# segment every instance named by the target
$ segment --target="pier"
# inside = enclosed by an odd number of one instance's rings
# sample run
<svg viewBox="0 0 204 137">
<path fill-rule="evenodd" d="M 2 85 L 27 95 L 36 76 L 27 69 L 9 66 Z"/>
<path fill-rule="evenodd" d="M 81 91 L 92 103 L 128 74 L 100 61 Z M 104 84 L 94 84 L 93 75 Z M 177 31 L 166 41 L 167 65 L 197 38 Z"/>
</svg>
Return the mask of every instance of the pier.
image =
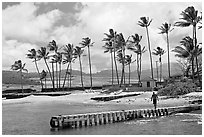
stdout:
<svg viewBox="0 0 204 137">
<path fill-rule="evenodd" d="M 130 120 L 147 118 L 151 118 L 163 116 L 167 116 L 176 113 L 186 113 L 191 111 L 198 110 L 202 109 L 202 105 L 191 105 L 187 106 L 172 107 L 166 108 L 160 108 L 155 110 L 153 109 L 148 109 L 130 110 L 112 111 L 106 112 L 88 113 L 84 114 L 64 115 L 53 116 L 50 121 L 50 125 L 52 128 L 56 128 L 60 129 L 61 128 L 76 128 L 83 127 L 100 125 L 104 124 L 108 124 L 117 122 L 121 122 Z"/>
</svg>

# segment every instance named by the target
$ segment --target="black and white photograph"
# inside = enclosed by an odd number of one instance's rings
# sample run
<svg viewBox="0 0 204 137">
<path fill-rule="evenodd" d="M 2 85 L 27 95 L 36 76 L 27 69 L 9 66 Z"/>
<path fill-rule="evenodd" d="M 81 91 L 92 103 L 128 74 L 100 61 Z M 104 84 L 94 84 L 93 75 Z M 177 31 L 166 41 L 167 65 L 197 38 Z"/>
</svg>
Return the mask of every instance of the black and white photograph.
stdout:
<svg viewBox="0 0 204 137">
<path fill-rule="evenodd" d="M 5 1 L 1 2 L 2 8 L 2 45 L 1 49 L 2 65 L 2 135 L 127 135 L 202 135 L 202 10 L 202 1 L 127 1 L 40 1 Z"/>
</svg>

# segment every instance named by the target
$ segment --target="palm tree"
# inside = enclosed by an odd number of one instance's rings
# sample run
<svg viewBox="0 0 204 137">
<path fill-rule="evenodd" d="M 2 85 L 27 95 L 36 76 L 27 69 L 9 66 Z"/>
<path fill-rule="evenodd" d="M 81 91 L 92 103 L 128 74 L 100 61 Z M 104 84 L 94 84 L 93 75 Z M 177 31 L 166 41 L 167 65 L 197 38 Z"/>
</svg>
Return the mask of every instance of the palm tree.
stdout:
<svg viewBox="0 0 204 137">
<path fill-rule="evenodd" d="M 119 80 L 118 71 L 116 59 L 116 53 L 118 49 L 116 41 L 117 32 L 112 29 L 109 29 L 109 33 L 111 34 L 104 33 L 104 35 L 107 37 L 102 40 L 105 41 L 109 43 L 110 44 L 110 48 L 111 46 L 113 50 L 113 56 L 115 67 L 116 75 L 118 84 L 119 86 Z"/>
<path fill-rule="evenodd" d="M 130 68 L 131 63 L 135 62 L 133 61 L 132 60 L 132 55 L 126 55 L 125 59 L 126 61 L 126 65 L 130 66 L 128 67 L 129 69 L 129 86 L 130 84 L 130 71 L 131 73 Z"/>
<path fill-rule="evenodd" d="M 29 59 L 33 59 L 35 61 L 33 61 L 35 64 L 36 70 L 37 68 L 37 72 L 38 74 L 40 79 L 40 74 L 39 69 L 37 63 L 37 53 L 35 49 L 32 49 L 27 51 L 29 52 L 27 55 L 27 56 Z M 41 78 L 40 80 L 42 88 L 43 90 L 43 84 Z"/>
<path fill-rule="evenodd" d="M 116 42 L 119 49 L 118 48 L 117 55 L 118 53 L 117 57 L 118 55 L 118 60 L 122 65 L 122 73 L 120 86 L 120 88 L 123 83 L 123 79 L 124 81 L 124 86 L 125 84 L 125 51 L 127 43 L 128 42 L 130 37 L 129 36 L 127 40 L 125 40 L 123 34 L 121 33 L 117 35 L 116 38 Z"/>
<path fill-rule="evenodd" d="M 49 42 L 48 47 L 50 51 L 54 51 L 55 55 L 56 55 L 58 51 L 58 47 L 55 41 L 56 40 L 51 40 L 53 41 Z M 50 63 L 55 63 L 56 65 L 55 64 L 56 70 L 56 84 L 58 90 L 58 71 L 57 67 L 58 69 L 57 64 L 59 62 L 52 60 L 54 61 Z M 54 67 L 53 70 L 53 81 L 55 76 L 54 75 Z M 53 64 L 52 65 L 53 67 Z"/>
<path fill-rule="evenodd" d="M 81 47 L 83 48 L 87 47 L 88 49 L 89 65 L 90 71 L 90 76 L 91 88 L 92 90 L 92 75 L 91 66 L 91 62 L 90 55 L 91 57 L 90 52 L 90 47 L 93 46 L 94 42 L 91 42 L 91 39 L 88 37 L 85 38 L 84 37 L 81 43 L 79 43 L 83 46 Z"/>
<path fill-rule="evenodd" d="M 22 80 L 23 74 L 22 76 L 22 71 L 24 71 L 28 72 L 27 68 L 26 70 L 25 67 L 25 62 L 23 65 L 21 60 L 17 60 L 19 61 L 15 61 L 14 63 L 11 67 L 12 70 L 17 71 L 19 72 L 20 70 L 21 80 L 21 84 L 22 94 L 23 92 L 23 87 Z"/>
<path fill-rule="evenodd" d="M 181 58 L 187 59 L 190 63 L 191 61 L 192 73 L 192 77 L 194 82 L 194 59 L 195 53 L 196 51 L 194 46 L 193 45 L 193 39 L 191 37 L 187 36 L 180 41 L 181 46 L 176 46 L 172 51 L 176 53 L 175 56 Z"/>
<path fill-rule="evenodd" d="M 193 45 L 196 49 L 197 47 L 197 39 L 196 37 L 197 33 L 196 35 L 197 24 L 202 20 L 202 16 L 198 16 L 198 11 L 196 10 L 195 9 L 193 6 L 191 6 L 187 8 L 183 11 L 182 10 L 181 16 L 182 14 L 182 18 L 179 18 L 183 21 L 179 21 L 175 23 L 175 26 L 182 27 L 188 27 L 192 25 L 193 27 Z M 199 69 L 197 55 L 195 55 L 196 60 L 196 64 L 197 70 Z M 200 74 L 199 76 L 199 72 L 198 75 L 200 86 L 202 86 L 201 79 Z M 194 69 L 191 71 L 193 71 L 192 74 L 193 72 L 193 76 L 194 78 Z M 193 65 L 192 67 L 194 67 Z"/>
<path fill-rule="evenodd" d="M 138 76 L 139 84 L 141 81 L 141 64 L 142 60 L 140 59 L 142 59 L 142 55 L 145 51 L 146 53 L 146 50 L 144 46 L 143 48 L 140 44 L 140 42 L 142 38 L 142 36 L 137 35 L 139 34 L 135 34 L 131 36 L 133 40 L 129 40 L 129 44 L 130 43 L 127 48 L 131 51 L 135 53 L 136 53 L 136 69 Z"/>
<path fill-rule="evenodd" d="M 74 49 L 73 44 L 68 44 L 64 46 L 62 54 L 64 54 L 65 58 L 63 60 L 63 64 L 64 64 L 68 63 L 65 76 L 63 86 L 64 89 L 64 87 L 67 75 L 69 74 L 70 75 L 69 80 L 70 88 L 71 86 L 71 72 L 72 68 L 71 67 L 71 63 L 75 60 L 74 55 Z M 68 72 L 69 68 L 70 66 L 70 72 Z"/>
<path fill-rule="evenodd" d="M 169 34 L 174 28 L 171 29 L 171 24 L 164 22 L 166 23 L 162 24 L 162 25 L 159 29 L 162 31 L 158 34 L 164 34 L 165 33 L 166 34 L 167 44 L 168 58 L 168 69 L 169 79 L 170 77 L 170 63 L 169 50 L 170 52 L 169 46 L 170 48 L 169 43 Z"/>
<path fill-rule="evenodd" d="M 47 72 L 45 70 L 41 70 L 43 71 L 40 73 L 40 79 L 43 80 L 44 78 L 45 82 L 45 88 L 47 88 L 46 82 Z"/>
<path fill-rule="evenodd" d="M 138 25 L 142 27 L 145 27 L 146 29 L 147 37 L 148 41 L 149 53 L 150 58 L 151 70 L 152 80 L 154 78 L 153 73 L 152 57 L 151 54 L 151 48 L 149 36 L 148 28 L 152 21 L 152 20 L 153 19 L 149 20 L 149 17 L 141 17 L 140 20 L 142 21 L 138 21 Z"/>
<path fill-rule="evenodd" d="M 37 51 L 38 53 L 38 57 L 39 61 L 41 59 L 43 59 L 48 70 L 50 76 L 51 82 L 52 80 L 53 89 L 54 91 L 55 87 L 54 83 L 50 69 L 47 62 L 47 59 L 49 59 L 49 52 L 47 52 L 46 47 L 42 47 Z"/>
<path fill-rule="evenodd" d="M 74 50 L 74 55 L 78 57 L 79 58 L 79 62 L 81 75 L 81 84 L 83 89 L 84 89 L 83 80 L 83 76 L 82 71 L 83 73 L 82 69 L 81 56 L 83 54 L 84 50 L 80 47 L 76 46 L 76 48 Z"/>
<path fill-rule="evenodd" d="M 113 50 L 112 43 L 110 42 L 106 42 L 104 46 L 102 47 L 105 48 L 104 54 L 105 53 L 110 52 L 111 58 L 111 66 L 112 74 L 111 72 L 112 78 L 112 87 L 113 85 L 113 80 L 114 82 L 113 78 L 114 80 L 113 72 L 114 74 L 113 69 Z"/>
<path fill-rule="evenodd" d="M 159 56 L 160 68 L 160 81 L 161 83 L 162 73 L 162 57 L 161 59 L 162 55 L 166 52 L 160 47 L 156 47 L 158 48 L 154 49 L 154 52 L 151 53 L 154 55 Z"/>
</svg>

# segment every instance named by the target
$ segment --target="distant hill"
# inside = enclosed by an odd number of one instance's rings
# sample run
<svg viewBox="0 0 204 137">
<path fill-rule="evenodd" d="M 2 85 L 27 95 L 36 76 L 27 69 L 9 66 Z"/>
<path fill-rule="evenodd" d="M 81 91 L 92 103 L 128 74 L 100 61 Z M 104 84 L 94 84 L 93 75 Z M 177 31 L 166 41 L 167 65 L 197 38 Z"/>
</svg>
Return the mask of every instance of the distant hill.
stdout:
<svg viewBox="0 0 204 137">
<path fill-rule="evenodd" d="M 20 78 L 20 73 L 18 73 L 14 71 L 4 71 L 3 69 L 2 74 L 2 83 L 7 84 L 20 84 L 21 79 Z M 39 84 L 39 82 L 29 79 L 30 78 L 37 78 L 39 77 L 37 73 L 31 72 L 33 73 L 23 73 L 24 76 L 23 83 L 32 84 Z M 93 77 L 109 77 L 109 79 L 112 75 L 112 71 L 110 70 L 103 70 L 99 72 L 93 74 Z M 182 74 L 182 72 L 177 63 L 171 63 L 171 75 L 180 74 Z M 166 62 L 164 65 L 163 63 L 163 69 L 162 76 L 164 77 L 168 77 L 168 67 Z M 147 69 L 142 71 L 142 78 L 144 77 L 151 76 L 151 70 L 149 69 Z M 80 76 L 80 71 L 76 70 L 72 70 L 72 75 L 75 76 Z M 138 78 L 137 75 L 136 71 L 132 71 L 131 73 L 131 77 Z M 65 76 L 66 70 L 62 70 L 61 75 L 62 77 Z M 154 76 L 155 78 L 157 74 L 156 69 L 157 68 L 154 68 Z M 83 72 L 83 76 L 88 76 L 90 75 Z M 121 70 L 119 70 L 119 78 L 121 75 Z M 114 77 L 116 77 L 116 74 L 114 69 Z M 128 73 L 126 73 L 126 76 L 128 76 Z M 49 74 L 48 75 L 49 77 Z"/>
</svg>

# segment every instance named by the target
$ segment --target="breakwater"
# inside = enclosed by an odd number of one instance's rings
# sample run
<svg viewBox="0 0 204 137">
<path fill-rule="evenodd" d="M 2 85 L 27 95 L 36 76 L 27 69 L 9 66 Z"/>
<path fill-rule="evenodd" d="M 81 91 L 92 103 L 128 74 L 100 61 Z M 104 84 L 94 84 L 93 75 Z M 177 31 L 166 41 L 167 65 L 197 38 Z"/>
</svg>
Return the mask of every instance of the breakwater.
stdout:
<svg viewBox="0 0 204 137">
<path fill-rule="evenodd" d="M 53 116 L 50 121 L 50 126 L 53 128 L 59 128 L 57 129 L 64 128 L 74 128 L 90 126 L 94 126 L 99 125 L 112 123 L 126 121 L 135 119 L 150 118 L 154 117 L 167 116 L 176 113 L 184 113 L 196 110 L 198 110 L 202 109 L 202 105 L 190 105 L 186 106 L 174 107 L 165 108 L 161 108 L 154 110 L 155 109 L 150 109 L 130 110 L 112 111 L 106 112 L 88 113 L 84 114 L 64 115 Z"/>
</svg>

